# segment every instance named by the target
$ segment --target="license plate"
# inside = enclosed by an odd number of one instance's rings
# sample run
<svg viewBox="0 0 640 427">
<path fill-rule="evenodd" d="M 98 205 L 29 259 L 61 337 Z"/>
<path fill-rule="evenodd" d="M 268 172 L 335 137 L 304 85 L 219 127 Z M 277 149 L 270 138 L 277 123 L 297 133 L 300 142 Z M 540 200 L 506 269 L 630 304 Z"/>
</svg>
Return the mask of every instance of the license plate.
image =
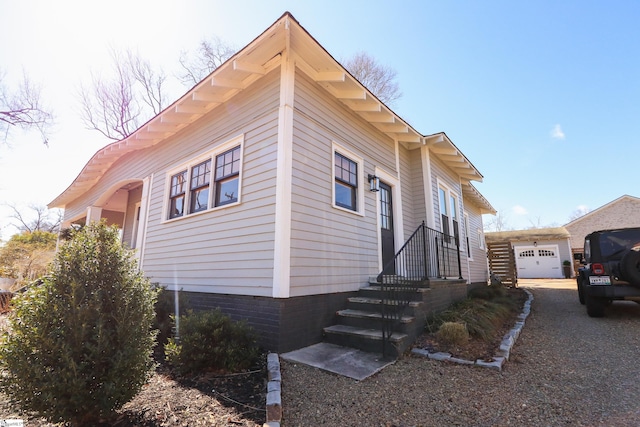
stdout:
<svg viewBox="0 0 640 427">
<path fill-rule="evenodd" d="M 608 276 L 590 276 L 589 278 L 591 286 L 592 285 L 611 285 L 610 277 Z"/>
</svg>

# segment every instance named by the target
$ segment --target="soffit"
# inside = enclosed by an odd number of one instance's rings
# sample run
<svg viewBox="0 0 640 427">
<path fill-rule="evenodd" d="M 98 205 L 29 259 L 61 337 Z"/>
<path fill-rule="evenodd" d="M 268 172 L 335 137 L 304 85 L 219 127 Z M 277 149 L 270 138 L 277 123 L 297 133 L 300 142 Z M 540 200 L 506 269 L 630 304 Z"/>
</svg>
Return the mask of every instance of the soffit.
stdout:
<svg viewBox="0 0 640 427">
<path fill-rule="evenodd" d="M 463 182 L 474 181 L 482 182 L 483 176 L 475 167 L 447 136 L 444 132 L 424 137 L 431 154 L 435 156 L 442 161 L 457 174 L 460 176 Z"/>
<path fill-rule="evenodd" d="M 155 145 L 183 129 L 254 83 L 270 71 L 280 66 L 284 54 L 290 54 L 297 68 L 306 74 L 355 113 L 392 139 L 411 149 L 425 144 L 425 138 L 370 92 L 349 73 L 287 12 L 264 32 L 180 98 L 125 139 L 112 143 L 101 149 L 91 158 L 71 185 L 60 195 L 50 203 L 48 207 L 62 207 L 90 189 L 119 158 L 128 153 Z M 482 176 L 446 137 L 441 141 L 432 140 L 431 144 L 434 154 L 440 158 L 465 180 L 481 180 Z"/>
</svg>

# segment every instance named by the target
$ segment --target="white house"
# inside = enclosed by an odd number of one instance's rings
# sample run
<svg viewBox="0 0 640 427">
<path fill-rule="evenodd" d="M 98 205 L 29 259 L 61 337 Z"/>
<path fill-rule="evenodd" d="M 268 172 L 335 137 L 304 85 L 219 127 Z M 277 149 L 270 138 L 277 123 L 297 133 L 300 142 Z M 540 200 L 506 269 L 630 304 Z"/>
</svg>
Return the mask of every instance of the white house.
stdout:
<svg viewBox="0 0 640 427">
<path fill-rule="evenodd" d="M 429 229 L 446 235 L 439 243 L 448 250 L 459 247 L 459 264 L 454 260 L 455 273 L 444 272 L 434 253 L 430 256 L 440 269 L 430 275 L 458 279 L 451 286 L 486 284 L 488 276 L 481 214 L 496 212 L 471 183 L 482 180 L 482 175 L 444 133 L 423 135 L 391 110 L 344 69 L 288 12 L 191 90 L 128 137 L 103 148 L 90 159 L 73 183 L 48 206 L 64 208 L 64 226 L 102 219 L 121 228 L 124 242 L 136 250 L 141 268 L 153 282 L 186 291 L 194 309 L 218 307 L 235 318 L 244 318 L 259 331 L 262 345 L 271 350 L 286 351 L 321 341 L 323 327 L 330 324 L 347 299 L 379 274 L 423 221 Z"/>
</svg>

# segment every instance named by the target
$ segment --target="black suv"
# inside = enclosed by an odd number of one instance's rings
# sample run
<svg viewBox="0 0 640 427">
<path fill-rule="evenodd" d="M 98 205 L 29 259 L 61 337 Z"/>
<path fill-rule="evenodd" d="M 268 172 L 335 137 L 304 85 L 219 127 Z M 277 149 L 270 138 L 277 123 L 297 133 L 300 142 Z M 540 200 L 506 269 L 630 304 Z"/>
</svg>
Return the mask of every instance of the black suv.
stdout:
<svg viewBox="0 0 640 427">
<path fill-rule="evenodd" d="M 604 314 L 604 309 L 611 301 L 627 299 L 640 303 L 640 227 L 597 231 L 585 236 L 583 266 L 579 270 L 577 278 L 578 292 L 580 303 L 586 304 L 588 316 L 601 318 Z"/>
</svg>

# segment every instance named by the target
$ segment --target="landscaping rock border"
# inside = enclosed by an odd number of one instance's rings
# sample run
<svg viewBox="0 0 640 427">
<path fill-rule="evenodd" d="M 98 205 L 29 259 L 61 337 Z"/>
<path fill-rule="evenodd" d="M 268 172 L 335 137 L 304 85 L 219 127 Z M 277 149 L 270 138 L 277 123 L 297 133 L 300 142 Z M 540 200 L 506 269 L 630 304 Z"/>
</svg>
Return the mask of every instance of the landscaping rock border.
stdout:
<svg viewBox="0 0 640 427">
<path fill-rule="evenodd" d="M 533 295 L 529 290 L 522 288 L 527 293 L 528 297 L 523 306 L 522 312 L 517 316 L 515 326 L 507 332 L 503 338 L 496 355 L 490 360 L 485 360 L 479 359 L 475 361 L 467 360 L 453 357 L 450 353 L 442 352 L 430 352 L 425 349 L 416 348 L 412 349 L 412 353 L 418 355 L 426 357 L 433 360 L 444 361 L 467 365 L 472 365 L 501 371 L 504 364 L 509 358 L 511 350 L 520 334 L 531 309 L 531 302 L 534 300 Z"/>
<path fill-rule="evenodd" d="M 266 421 L 263 425 L 263 427 L 280 427 L 282 415 L 281 386 L 281 377 L 279 357 L 277 353 L 269 353 L 267 356 L 267 369 L 268 377 L 266 403 Z"/>
</svg>

